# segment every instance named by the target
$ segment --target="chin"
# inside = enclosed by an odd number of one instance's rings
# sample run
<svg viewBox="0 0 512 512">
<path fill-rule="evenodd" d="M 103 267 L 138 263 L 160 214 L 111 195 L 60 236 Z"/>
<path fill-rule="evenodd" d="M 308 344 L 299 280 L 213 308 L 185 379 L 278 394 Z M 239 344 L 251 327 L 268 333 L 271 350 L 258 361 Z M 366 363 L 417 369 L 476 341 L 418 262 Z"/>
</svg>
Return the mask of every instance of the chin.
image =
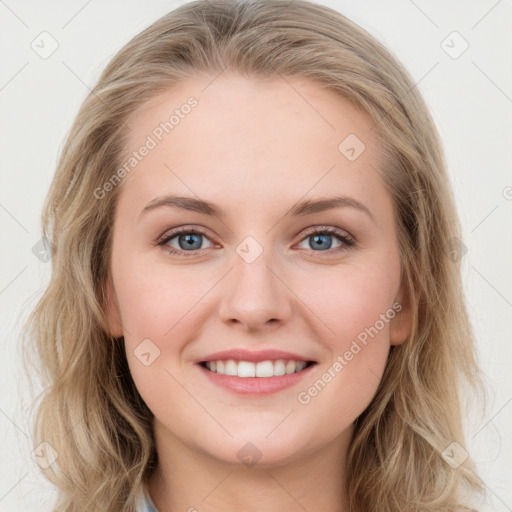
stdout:
<svg viewBox="0 0 512 512">
<path fill-rule="evenodd" d="M 267 469 L 272 467 L 285 465 L 300 459 L 308 451 L 299 438 L 292 438 L 288 436 L 280 436 L 275 433 L 266 438 L 268 431 L 264 433 L 254 434 L 247 432 L 242 435 L 238 435 L 234 438 L 224 439 L 217 442 L 214 441 L 212 446 L 203 446 L 203 450 L 208 453 L 212 457 L 225 464 L 236 466 L 240 468 L 252 468 Z"/>
</svg>

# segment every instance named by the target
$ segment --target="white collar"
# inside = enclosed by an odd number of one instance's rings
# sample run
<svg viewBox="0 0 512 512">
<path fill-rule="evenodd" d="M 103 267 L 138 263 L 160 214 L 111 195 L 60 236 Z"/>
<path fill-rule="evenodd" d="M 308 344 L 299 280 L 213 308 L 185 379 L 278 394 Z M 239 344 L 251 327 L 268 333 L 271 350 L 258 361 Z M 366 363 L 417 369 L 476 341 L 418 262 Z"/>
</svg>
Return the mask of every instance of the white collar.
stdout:
<svg viewBox="0 0 512 512">
<path fill-rule="evenodd" d="M 143 484 L 137 500 L 137 505 L 136 512 L 158 512 L 150 496 L 147 488 L 145 484 Z"/>
</svg>

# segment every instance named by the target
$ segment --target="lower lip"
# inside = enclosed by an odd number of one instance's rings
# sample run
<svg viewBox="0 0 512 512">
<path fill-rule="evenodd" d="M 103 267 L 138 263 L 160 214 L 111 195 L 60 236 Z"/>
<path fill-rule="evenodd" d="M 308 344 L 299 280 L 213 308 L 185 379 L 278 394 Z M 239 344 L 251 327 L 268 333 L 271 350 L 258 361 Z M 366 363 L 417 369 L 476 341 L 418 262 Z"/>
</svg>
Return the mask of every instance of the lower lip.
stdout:
<svg viewBox="0 0 512 512">
<path fill-rule="evenodd" d="M 299 372 L 280 376 L 268 377 L 243 377 L 224 375 L 211 371 L 198 364 L 199 367 L 214 384 L 240 394 L 255 394 L 259 395 L 266 394 L 270 394 L 292 386 L 301 381 L 313 368 L 317 364 L 313 364 Z"/>
</svg>

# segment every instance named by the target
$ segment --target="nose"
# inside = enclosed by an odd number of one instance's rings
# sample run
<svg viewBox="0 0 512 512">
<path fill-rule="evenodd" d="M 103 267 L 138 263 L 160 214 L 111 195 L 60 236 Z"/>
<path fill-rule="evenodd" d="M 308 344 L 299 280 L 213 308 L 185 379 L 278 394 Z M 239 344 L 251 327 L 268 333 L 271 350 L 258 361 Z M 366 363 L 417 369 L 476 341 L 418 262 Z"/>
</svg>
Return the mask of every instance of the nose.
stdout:
<svg viewBox="0 0 512 512">
<path fill-rule="evenodd" d="M 234 268 L 227 277 L 219 310 L 219 317 L 223 322 L 237 327 L 243 331 L 262 334 L 288 322 L 292 314 L 294 295 L 284 281 L 275 265 L 270 262 L 265 251 L 254 261 L 249 263 L 237 256 L 234 260 Z"/>
</svg>

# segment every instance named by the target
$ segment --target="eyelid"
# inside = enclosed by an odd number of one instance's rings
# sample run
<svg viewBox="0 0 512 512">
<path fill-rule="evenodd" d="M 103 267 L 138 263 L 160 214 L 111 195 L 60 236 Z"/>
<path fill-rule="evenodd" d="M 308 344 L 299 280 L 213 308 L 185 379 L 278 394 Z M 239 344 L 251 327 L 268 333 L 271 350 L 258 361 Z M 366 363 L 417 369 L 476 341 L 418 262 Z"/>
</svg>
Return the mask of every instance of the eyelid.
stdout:
<svg viewBox="0 0 512 512">
<path fill-rule="evenodd" d="M 155 242 L 160 245 L 164 245 L 166 242 L 180 234 L 185 233 L 195 233 L 203 235 L 208 238 L 213 238 L 205 229 L 191 225 L 186 225 L 184 226 L 180 226 L 166 230 L 163 234 L 158 237 Z"/>
<path fill-rule="evenodd" d="M 301 235 L 301 241 L 313 234 L 320 233 L 325 233 L 337 236 L 350 242 L 354 244 L 357 242 L 356 238 L 350 234 L 350 233 L 343 229 L 332 226 L 324 225 L 318 226 L 313 226 L 305 230 Z"/>
</svg>

